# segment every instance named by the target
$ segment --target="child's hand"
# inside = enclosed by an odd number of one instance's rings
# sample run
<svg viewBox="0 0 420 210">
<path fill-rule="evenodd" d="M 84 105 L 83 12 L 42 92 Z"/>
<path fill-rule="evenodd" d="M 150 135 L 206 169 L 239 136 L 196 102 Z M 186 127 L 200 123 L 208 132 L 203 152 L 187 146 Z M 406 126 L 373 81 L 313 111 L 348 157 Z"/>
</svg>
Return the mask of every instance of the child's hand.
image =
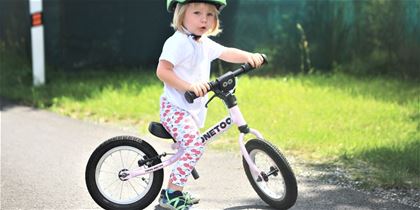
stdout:
<svg viewBox="0 0 420 210">
<path fill-rule="evenodd" d="M 188 89 L 188 91 L 190 91 L 194 92 L 196 96 L 202 97 L 203 96 L 207 93 L 210 88 L 209 84 L 206 82 L 203 82 L 199 83 L 195 83 L 190 85 Z"/>
<path fill-rule="evenodd" d="M 247 60 L 247 61 L 252 67 L 257 68 L 258 68 L 264 63 L 264 59 L 262 55 L 258 53 L 249 53 Z"/>
</svg>

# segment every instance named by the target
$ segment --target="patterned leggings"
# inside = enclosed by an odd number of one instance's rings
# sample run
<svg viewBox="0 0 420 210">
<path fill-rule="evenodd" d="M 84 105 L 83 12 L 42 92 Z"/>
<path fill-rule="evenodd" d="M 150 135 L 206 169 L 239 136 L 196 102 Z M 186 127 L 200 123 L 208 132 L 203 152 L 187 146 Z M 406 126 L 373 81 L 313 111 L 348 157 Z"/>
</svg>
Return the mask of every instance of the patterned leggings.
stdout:
<svg viewBox="0 0 420 210">
<path fill-rule="evenodd" d="M 161 103 L 160 119 L 162 124 L 165 128 L 174 138 L 178 142 L 180 142 L 180 147 L 184 148 L 185 152 L 181 157 L 175 164 L 175 165 L 170 176 L 170 182 L 178 186 L 183 187 L 187 181 L 188 176 L 190 175 L 192 170 L 202 155 L 204 150 L 204 145 L 200 138 L 200 134 L 199 129 L 195 122 L 193 118 L 189 113 L 182 109 L 174 105 L 169 102 L 164 98 L 162 98 Z"/>
</svg>

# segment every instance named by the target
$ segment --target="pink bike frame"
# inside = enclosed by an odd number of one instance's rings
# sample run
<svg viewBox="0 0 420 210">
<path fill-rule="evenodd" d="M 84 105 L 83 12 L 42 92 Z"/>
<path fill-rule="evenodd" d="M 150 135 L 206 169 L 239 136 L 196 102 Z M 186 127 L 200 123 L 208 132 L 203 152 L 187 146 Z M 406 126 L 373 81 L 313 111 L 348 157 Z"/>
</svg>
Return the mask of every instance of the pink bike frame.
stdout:
<svg viewBox="0 0 420 210">
<path fill-rule="evenodd" d="M 209 143 L 222 133 L 227 130 L 232 126 L 232 123 L 238 126 L 242 126 L 247 124 L 238 106 L 237 105 L 229 109 L 229 116 L 225 118 L 202 134 L 202 136 L 200 137 L 205 144 Z M 178 149 L 177 153 L 169 159 L 164 161 L 161 163 L 148 168 L 139 168 L 125 172 L 129 174 L 125 179 L 129 179 L 135 177 L 143 175 L 159 170 L 168 166 L 176 162 L 184 153 L 184 149 L 177 143 L 172 144 L 172 149 Z M 255 165 L 245 147 L 244 141 L 245 133 L 240 133 L 238 141 L 242 155 L 248 164 L 253 175 L 257 175 L 261 178 L 261 170 Z M 250 129 L 250 133 L 254 135 L 260 139 L 264 139 L 260 132 L 254 129 Z"/>
</svg>

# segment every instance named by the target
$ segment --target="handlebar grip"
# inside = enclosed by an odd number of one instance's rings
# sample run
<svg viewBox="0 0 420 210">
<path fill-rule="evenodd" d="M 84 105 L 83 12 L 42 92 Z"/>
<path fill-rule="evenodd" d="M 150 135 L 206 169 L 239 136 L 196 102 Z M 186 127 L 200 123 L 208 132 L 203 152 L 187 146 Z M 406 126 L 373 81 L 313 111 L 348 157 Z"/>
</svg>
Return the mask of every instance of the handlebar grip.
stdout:
<svg viewBox="0 0 420 210">
<path fill-rule="evenodd" d="M 197 98 L 199 97 L 197 96 L 196 96 L 194 92 L 190 91 L 188 91 L 184 93 L 184 96 L 188 103 L 193 103 L 193 101 Z"/>
<path fill-rule="evenodd" d="M 244 72 L 247 72 L 255 68 L 253 67 L 248 63 L 246 63 L 241 66 Z M 268 63 L 268 60 L 266 55 L 264 54 L 259 54 L 263 57 L 263 61 L 262 65 L 264 65 Z"/>
<path fill-rule="evenodd" d="M 242 65 L 241 64 L 241 68 L 235 71 L 234 74 L 236 76 L 238 76 L 249 72 L 254 69 L 256 69 L 249 64 L 250 63 L 246 63 Z M 264 54 L 259 54 L 262 56 L 263 60 L 262 66 L 263 65 L 268 63 L 267 56 Z"/>
<path fill-rule="evenodd" d="M 190 91 L 186 91 L 184 94 L 184 96 L 188 103 L 193 103 L 194 100 L 200 96 L 196 96 L 194 92 Z M 217 84 L 215 81 L 210 81 L 212 82 L 208 82 L 208 84 L 210 88 L 208 91 L 214 90 L 212 89 L 215 88 Z"/>
<path fill-rule="evenodd" d="M 268 64 L 268 59 L 266 55 L 265 54 L 261 54 L 262 58 L 263 56 L 264 62 L 263 60 L 263 65 L 266 64 Z"/>
<path fill-rule="evenodd" d="M 245 72 L 246 70 L 246 72 L 251 70 L 254 69 L 249 63 L 246 63 L 241 66 L 242 67 Z"/>
</svg>

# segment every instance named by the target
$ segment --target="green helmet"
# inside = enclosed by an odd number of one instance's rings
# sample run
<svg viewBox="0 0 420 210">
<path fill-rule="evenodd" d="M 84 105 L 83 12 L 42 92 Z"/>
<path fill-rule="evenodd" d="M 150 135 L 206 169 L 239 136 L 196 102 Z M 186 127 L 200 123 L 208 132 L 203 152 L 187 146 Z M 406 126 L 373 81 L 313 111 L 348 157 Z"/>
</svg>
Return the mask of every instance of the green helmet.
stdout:
<svg viewBox="0 0 420 210">
<path fill-rule="evenodd" d="M 184 4 L 195 2 L 207 3 L 215 5 L 218 10 L 221 11 L 221 9 L 227 5 L 227 4 L 226 0 L 167 0 L 167 9 L 169 12 L 173 12 L 175 9 L 177 3 Z"/>
</svg>

